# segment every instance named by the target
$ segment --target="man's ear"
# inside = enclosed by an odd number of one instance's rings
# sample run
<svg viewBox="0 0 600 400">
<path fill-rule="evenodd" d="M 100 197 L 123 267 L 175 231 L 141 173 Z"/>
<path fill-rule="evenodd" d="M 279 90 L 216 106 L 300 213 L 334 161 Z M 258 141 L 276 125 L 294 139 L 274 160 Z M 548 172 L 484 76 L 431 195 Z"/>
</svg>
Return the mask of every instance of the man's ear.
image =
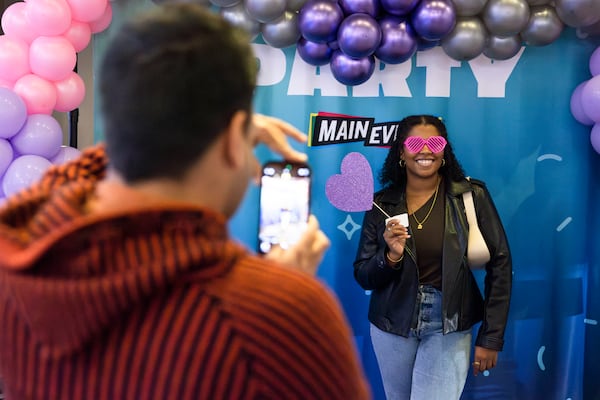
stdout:
<svg viewBox="0 0 600 400">
<path fill-rule="evenodd" d="M 248 151 L 248 129 L 247 120 L 249 117 L 248 112 L 239 110 L 235 112 L 230 121 L 225 133 L 224 149 L 224 155 L 226 162 L 235 168 L 245 165 Z"/>
</svg>

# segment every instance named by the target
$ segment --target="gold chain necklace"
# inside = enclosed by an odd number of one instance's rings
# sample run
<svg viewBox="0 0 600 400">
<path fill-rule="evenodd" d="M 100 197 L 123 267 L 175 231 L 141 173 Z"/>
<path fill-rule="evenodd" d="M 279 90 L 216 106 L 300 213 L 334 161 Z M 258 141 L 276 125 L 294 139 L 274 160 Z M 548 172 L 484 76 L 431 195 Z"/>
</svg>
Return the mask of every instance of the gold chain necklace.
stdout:
<svg viewBox="0 0 600 400">
<path fill-rule="evenodd" d="M 419 221 L 416 217 L 416 211 L 412 213 L 412 215 L 414 219 L 417 223 L 417 229 L 420 230 L 423 228 L 423 225 L 429 217 L 435 205 L 438 193 L 439 187 L 441 180 L 438 179 L 438 181 L 435 192 L 434 193 L 434 198 L 429 210 L 426 215 L 422 221 Z"/>
</svg>

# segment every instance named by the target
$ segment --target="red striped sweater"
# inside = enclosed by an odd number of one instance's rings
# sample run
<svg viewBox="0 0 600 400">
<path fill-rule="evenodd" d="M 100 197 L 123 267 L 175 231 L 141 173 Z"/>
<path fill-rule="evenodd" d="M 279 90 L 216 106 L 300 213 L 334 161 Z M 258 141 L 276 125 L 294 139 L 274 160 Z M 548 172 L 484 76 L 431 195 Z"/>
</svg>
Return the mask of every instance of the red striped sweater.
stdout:
<svg viewBox="0 0 600 400">
<path fill-rule="evenodd" d="M 90 399 L 99 400 L 138 399 L 365 399 L 371 396 L 353 345 L 350 329 L 334 296 L 317 279 L 270 263 L 249 253 L 229 238 L 224 217 L 209 210 L 188 206 L 136 206 L 136 211 L 101 213 L 88 212 L 86 208 L 104 174 L 107 161 L 102 147 L 87 150 L 79 160 L 50 170 L 40 183 L 9 200 L 0 213 L 0 375 L 8 399 Z"/>
</svg>

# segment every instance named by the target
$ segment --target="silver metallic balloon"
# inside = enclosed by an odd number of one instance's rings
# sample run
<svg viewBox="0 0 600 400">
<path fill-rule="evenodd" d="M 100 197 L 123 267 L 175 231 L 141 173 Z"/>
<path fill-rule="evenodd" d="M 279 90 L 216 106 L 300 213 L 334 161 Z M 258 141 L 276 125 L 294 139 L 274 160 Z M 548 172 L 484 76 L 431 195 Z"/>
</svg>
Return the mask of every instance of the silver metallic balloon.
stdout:
<svg viewBox="0 0 600 400">
<path fill-rule="evenodd" d="M 300 10 L 304 4 L 305 4 L 306 0 L 287 0 L 286 6 L 286 10 L 296 12 Z"/>
<path fill-rule="evenodd" d="M 484 8 L 488 0 L 453 0 L 454 5 L 456 9 L 457 16 L 474 16 L 480 13 Z"/>
<path fill-rule="evenodd" d="M 527 0 L 527 1 L 530 6 L 539 5 L 545 5 L 551 3 L 552 0 Z"/>
<path fill-rule="evenodd" d="M 231 7 L 241 2 L 241 0 L 209 0 L 211 4 L 212 4 L 219 7 Z"/>
<path fill-rule="evenodd" d="M 531 13 L 529 21 L 523 31 L 521 31 L 520 35 L 526 45 L 541 46 L 545 46 L 555 41 L 560 35 L 563 29 L 564 25 L 555 11 L 554 7 L 547 5 L 541 6 L 534 6 L 530 8 Z"/>
<path fill-rule="evenodd" d="M 260 32 L 260 23 L 251 17 L 247 12 L 243 3 L 239 2 L 237 5 L 230 7 L 222 8 L 219 10 L 219 14 L 233 25 L 245 30 L 249 33 L 251 41 L 257 37 Z"/>
<path fill-rule="evenodd" d="M 209 6 L 212 4 L 210 0 L 153 0 L 154 3 L 159 4 L 177 3 L 181 3 L 196 4 L 204 6 Z M 237 0 L 238 3 L 241 0 Z M 115 0 L 110 0 L 113 1 Z"/>
<path fill-rule="evenodd" d="M 489 0 L 482 13 L 483 20 L 489 32 L 493 35 L 501 37 L 506 37 L 516 35 L 525 27 L 528 22 L 530 14 L 529 6 L 526 0 Z"/>
<path fill-rule="evenodd" d="M 274 21 L 263 24 L 261 30 L 262 36 L 265 42 L 269 45 L 276 48 L 284 48 L 295 44 L 301 36 L 297 20 L 297 13 L 288 11 L 286 11 L 283 16 Z"/>
<path fill-rule="evenodd" d="M 597 23 L 576 29 L 576 33 L 578 38 L 582 39 L 586 39 L 586 38 L 600 35 L 600 21 Z"/>
<path fill-rule="evenodd" d="M 501 38 L 501 37 L 489 35 L 487 39 L 483 52 L 484 55 L 493 60 L 506 60 L 512 58 L 518 53 L 522 46 L 521 39 L 519 35 Z"/>
<path fill-rule="evenodd" d="M 457 61 L 463 61 L 470 60 L 480 55 L 485 47 L 487 36 L 487 32 L 483 23 L 479 17 L 474 16 L 472 17 L 461 17 L 457 18 L 456 24 L 452 31 L 440 41 L 440 44 L 446 54 Z"/>
<path fill-rule="evenodd" d="M 574 27 L 583 27 L 591 25 L 599 21 L 600 19 L 600 1 L 596 0 L 556 0 L 555 3 L 556 12 L 560 19 L 567 25 Z"/>
<path fill-rule="evenodd" d="M 286 9 L 286 0 L 243 0 L 249 15 L 258 21 L 262 23 L 273 21 L 283 15 Z"/>
</svg>

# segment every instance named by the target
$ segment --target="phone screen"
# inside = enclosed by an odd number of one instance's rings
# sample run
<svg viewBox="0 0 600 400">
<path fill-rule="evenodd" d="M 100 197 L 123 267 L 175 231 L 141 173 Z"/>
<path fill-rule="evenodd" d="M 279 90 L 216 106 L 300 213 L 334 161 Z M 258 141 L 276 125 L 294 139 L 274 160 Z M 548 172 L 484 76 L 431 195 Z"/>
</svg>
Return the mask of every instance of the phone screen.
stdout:
<svg viewBox="0 0 600 400">
<path fill-rule="evenodd" d="M 273 245 L 278 245 L 283 248 L 287 248 L 298 240 L 305 229 L 310 212 L 310 199 L 311 171 L 309 165 L 285 162 L 268 162 L 262 166 L 260 197 L 258 248 L 261 253 L 267 253 Z"/>
</svg>

